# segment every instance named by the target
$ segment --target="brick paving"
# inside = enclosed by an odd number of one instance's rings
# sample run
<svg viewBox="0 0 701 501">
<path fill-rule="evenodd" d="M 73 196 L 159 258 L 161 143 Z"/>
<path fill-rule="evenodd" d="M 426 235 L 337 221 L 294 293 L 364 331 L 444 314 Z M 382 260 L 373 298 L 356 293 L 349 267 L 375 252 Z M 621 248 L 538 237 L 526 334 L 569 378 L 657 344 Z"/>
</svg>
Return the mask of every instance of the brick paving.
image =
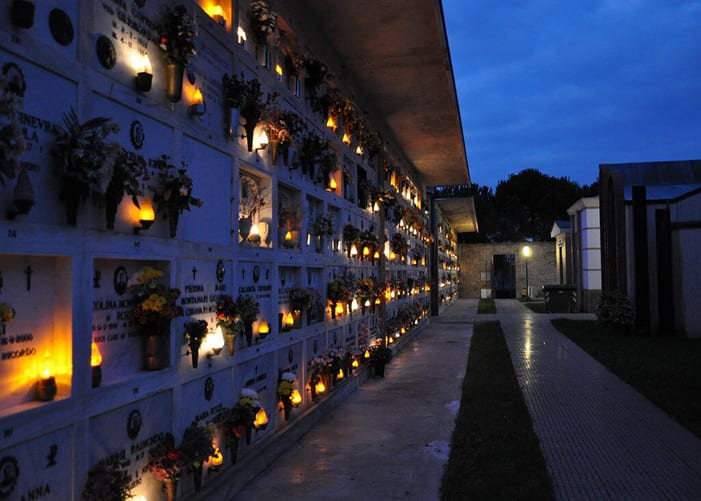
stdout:
<svg viewBox="0 0 701 501">
<path fill-rule="evenodd" d="M 497 300 L 497 315 L 474 315 L 485 320 L 496 318 L 501 321 L 516 373 L 539 438 L 557 498 L 564 500 L 701 500 L 701 441 L 627 384 L 622 381 L 553 327 L 549 319 L 562 315 L 535 314 L 515 300 Z M 565 315 L 569 317 L 594 318 L 587 315 Z"/>
</svg>

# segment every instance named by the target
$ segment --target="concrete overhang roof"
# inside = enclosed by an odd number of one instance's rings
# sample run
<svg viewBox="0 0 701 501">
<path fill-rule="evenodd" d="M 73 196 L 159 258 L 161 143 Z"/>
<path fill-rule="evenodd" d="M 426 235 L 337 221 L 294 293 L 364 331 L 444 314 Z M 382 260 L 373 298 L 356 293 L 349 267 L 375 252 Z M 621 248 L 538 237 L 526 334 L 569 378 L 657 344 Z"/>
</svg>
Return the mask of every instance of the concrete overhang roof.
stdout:
<svg viewBox="0 0 701 501">
<path fill-rule="evenodd" d="M 435 200 L 441 211 L 448 220 L 453 229 L 458 233 L 477 232 L 478 228 L 474 199 L 471 197 L 451 197 L 449 198 L 438 198 Z"/>
<path fill-rule="evenodd" d="M 374 115 L 382 118 L 409 162 L 413 164 L 427 186 L 470 183 L 466 152 L 442 9 L 441 0 L 358 0 L 352 1 L 302 0 L 308 14 L 316 20 L 315 29 L 321 30 L 340 59 L 340 65 L 351 74 L 359 92 L 363 94 Z"/>
</svg>

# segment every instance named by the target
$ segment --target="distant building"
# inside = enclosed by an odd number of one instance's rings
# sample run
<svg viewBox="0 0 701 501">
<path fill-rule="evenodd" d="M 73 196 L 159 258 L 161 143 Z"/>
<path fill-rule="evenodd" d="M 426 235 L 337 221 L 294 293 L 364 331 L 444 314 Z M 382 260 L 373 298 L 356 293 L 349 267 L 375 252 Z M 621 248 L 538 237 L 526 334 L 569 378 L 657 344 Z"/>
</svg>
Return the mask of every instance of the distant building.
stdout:
<svg viewBox="0 0 701 501">
<path fill-rule="evenodd" d="M 701 311 L 698 307 L 701 277 L 698 257 L 701 251 L 701 160 L 620 164 L 601 164 L 599 173 L 601 219 L 603 291 L 618 291 L 627 294 L 633 304 L 636 316 L 635 329 L 640 333 L 670 335 L 675 332 L 692 337 L 701 337 Z"/>
<path fill-rule="evenodd" d="M 570 227 L 571 245 L 568 259 L 571 264 L 571 275 L 572 283 L 576 285 L 579 312 L 595 312 L 601 292 L 601 251 L 599 197 L 587 197 L 579 200 L 569 208 L 567 212 L 570 217 Z"/>
<path fill-rule="evenodd" d="M 570 221 L 561 221 L 554 222 L 550 237 L 555 239 L 556 257 L 556 284 L 569 284 L 573 283 L 572 273 L 571 240 Z"/>
</svg>

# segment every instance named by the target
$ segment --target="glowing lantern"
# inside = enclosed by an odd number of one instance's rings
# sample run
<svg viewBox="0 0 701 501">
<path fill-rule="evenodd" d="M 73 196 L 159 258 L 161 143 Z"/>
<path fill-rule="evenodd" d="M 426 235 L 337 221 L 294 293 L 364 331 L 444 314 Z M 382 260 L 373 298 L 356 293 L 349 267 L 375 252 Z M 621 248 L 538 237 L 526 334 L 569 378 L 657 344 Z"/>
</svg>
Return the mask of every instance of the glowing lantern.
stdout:
<svg viewBox="0 0 701 501">
<path fill-rule="evenodd" d="M 358 252 L 357 246 L 354 244 L 352 244 L 350 250 L 350 256 L 353 257 L 357 256 Z"/>
<path fill-rule="evenodd" d="M 359 367 L 359 363 L 357 359 L 354 359 L 351 365 L 353 368 L 357 368 Z"/>
<path fill-rule="evenodd" d="M 289 311 L 284 317 L 284 326 L 289 329 L 293 327 L 294 325 L 294 316 Z"/>
<path fill-rule="evenodd" d="M 237 29 L 237 33 L 238 41 L 239 45 L 245 45 L 246 43 L 247 38 L 245 30 L 240 26 Z"/>
<path fill-rule="evenodd" d="M 335 120 L 333 116 L 329 116 L 327 120 L 326 127 L 335 131 L 337 127 Z"/>
<path fill-rule="evenodd" d="M 351 303 L 351 311 L 357 311 L 359 308 L 359 304 L 356 298 L 353 298 L 352 302 Z"/>
<path fill-rule="evenodd" d="M 375 299 L 375 304 L 377 305 L 381 304 L 381 300 L 379 297 Z"/>
<path fill-rule="evenodd" d="M 318 396 L 319 395 L 323 394 L 326 390 L 326 388 L 322 380 L 319 380 L 315 385 L 315 392 Z"/>
<path fill-rule="evenodd" d="M 53 400 L 57 392 L 57 388 L 54 376 L 52 375 L 51 360 L 50 354 L 48 352 L 45 354 L 44 367 L 36 387 L 37 397 L 40 401 L 46 401 Z"/>
<path fill-rule="evenodd" d="M 348 134 L 344 132 L 343 136 L 342 137 L 342 142 L 347 145 L 350 145 L 351 141 L 351 139 L 349 135 Z"/>
<path fill-rule="evenodd" d="M 141 227 L 136 227 L 135 232 L 141 229 L 147 229 L 151 226 L 155 219 L 155 215 L 151 201 L 149 197 L 145 197 L 140 204 L 139 216 L 139 220 Z"/>
<path fill-rule="evenodd" d="M 402 334 L 405 334 L 406 332 L 406 330 L 403 326 L 400 330 L 401 335 Z"/>
<path fill-rule="evenodd" d="M 390 296 L 393 300 L 396 296 L 396 292 L 393 290 L 391 290 L 390 295 Z"/>
<path fill-rule="evenodd" d="M 275 67 L 275 73 L 277 74 L 278 80 L 281 80 L 283 75 L 283 70 L 280 64 L 276 64 Z"/>
<path fill-rule="evenodd" d="M 388 257 L 390 260 L 394 260 L 396 258 L 396 254 L 392 251 L 390 251 Z"/>
<path fill-rule="evenodd" d="M 342 369 L 339 369 L 339 371 L 336 377 L 337 380 L 341 380 L 345 378 L 344 373 Z"/>
<path fill-rule="evenodd" d="M 356 148 L 355 153 L 359 155 L 363 155 L 363 150 L 360 144 Z"/>
<path fill-rule="evenodd" d="M 205 350 L 209 350 L 214 355 L 218 355 L 224 347 L 225 342 L 222 330 L 218 325 L 214 332 L 207 334 L 204 340 L 203 347 Z"/>
<path fill-rule="evenodd" d="M 257 223 L 254 223 L 251 227 L 250 233 L 248 236 L 248 241 L 253 244 L 259 244 L 261 239 L 260 230 Z"/>
<path fill-rule="evenodd" d="M 287 231 L 284 236 L 284 240 L 287 242 L 293 241 L 292 240 L 292 235 L 291 231 Z"/>
<path fill-rule="evenodd" d="M 426 257 L 422 256 L 421 261 L 421 266 L 425 266 L 425 258 Z"/>
<path fill-rule="evenodd" d="M 290 395 L 290 399 L 292 406 L 296 408 L 300 405 L 302 401 L 302 397 L 300 393 L 297 389 L 293 389 Z"/>
<path fill-rule="evenodd" d="M 217 4 L 212 6 L 208 9 L 207 8 L 207 13 L 214 21 L 223 26 L 226 27 L 226 19 L 224 11 L 221 6 Z"/>
<path fill-rule="evenodd" d="M 270 333 L 270 329 L 268 324 L 264 317 L 263 319 L 261 319 L 259 323 L 258 334 L 264 336 Z"/>
<path fill-rule="evenodd" d="M 343 303 L 339 302 L 338 302 L 335 307 L 335 314 L 341 316 L 344 314 L 345 310 Z"/>
<path fill-rule="evenodd" d="M 201 91 L 198 86 L 195 91 L 192 97 L 192 100 L 189 107 L 189 111 L 190 115 L 197 116 L 202 116 L 205 112 L 204 100 Z"/>
<path fill-rule="evenodd" d="M 98 347 L 96 343 L 93 340 L 91 348 L 91 367 L 96 367 L 101 365 L 102 361 L 102 357 Z"/>
<path fill-rule="evenodd" d="M 379 205 L 377 201 L 375 201 L 373 205 L 373 211 L 375 212 L 379 212 L 380 208 L 379 209 Z"/>
<path fill-rule="evenodd" d="M 371 305 L 370 299 L 366 299 L 365 303 L 364 301 L 364 306 L 366 307 L 370 307 Z"/>
<path fill-rule="evenodd" d="M 364 354 L 364 358 L 368 359 L 370 358 L 370 354 L 369 350 L 366 349 L 365 353 Z"/>
<path fill-rule="evenodd" d="M 364 246 L 362 251 L 363 257 L 368 257 L 370 254 L 370 250 L 368 246 Z"/>
<path fill-rule="evenodd" d="M 217 442 L 212 442 L 212 445 L 214 449 L 214 453 L 210 456 L 210 462 L 211 466 L 216 467 L 220 467 L 223 463 L 223 456 L 221 452 L 216 443 Z"/>
<path fill-rule="evenodd" d="M 264 409 L 262 407 L 257 411 L 253 425 L 257 429 L 262 429 L 266 427 L 268 423 L 268 417 Z"/>
<path fill-rule="evenodd" d="M 389 337 L 388 340 L 388 344 L 392 344 L 394 343 L 394 339 L 391 337 Z"/>
<path fill-rule="evenodd" d="M 337 187 L 337 183 L 335 179 L 335 178 L 332 177 L 329 182 L 327 189 L 327 191 L 334 192 L 336 191 Z"/>
</svg>

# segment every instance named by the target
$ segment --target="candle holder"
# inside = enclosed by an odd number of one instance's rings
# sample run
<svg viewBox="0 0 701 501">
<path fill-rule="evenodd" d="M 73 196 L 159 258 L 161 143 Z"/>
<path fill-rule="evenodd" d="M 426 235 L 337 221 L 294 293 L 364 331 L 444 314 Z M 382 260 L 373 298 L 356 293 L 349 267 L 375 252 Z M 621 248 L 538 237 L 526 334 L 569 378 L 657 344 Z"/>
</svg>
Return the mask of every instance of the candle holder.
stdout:
<svg viewBox="0 0 701 501">
<path fill-rule="evenodd" d="M 36 391 L 38 400 L 43 401 L 50 401 L 54 399 L 57 393 L 57 388 L 54 376 L 49 376 L 49 377 L 40 379 L 37 383 L 36 387 Z"/>
<path fill-rule="evenodd" d="M 150 91 L 152 86 L 152 82 L 153 76 L 151 73 L 145 72 L 138 72 L 135 78 L 135 86 L 138 91 L 145 93 Z"/>
</svg>

